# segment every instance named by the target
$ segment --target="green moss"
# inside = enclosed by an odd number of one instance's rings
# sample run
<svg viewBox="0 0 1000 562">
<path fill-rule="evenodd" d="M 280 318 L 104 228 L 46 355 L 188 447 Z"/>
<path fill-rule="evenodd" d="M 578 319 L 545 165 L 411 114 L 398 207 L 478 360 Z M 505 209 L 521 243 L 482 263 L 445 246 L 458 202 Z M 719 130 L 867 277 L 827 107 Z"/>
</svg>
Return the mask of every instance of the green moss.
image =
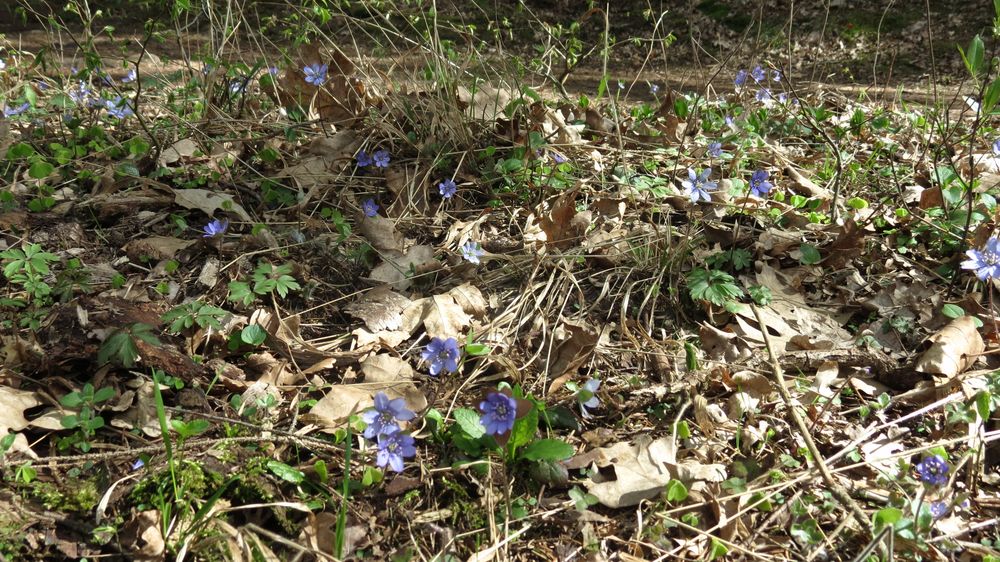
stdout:
<svg viewBox="0 0 1000 562">
<path fill-rule="evenodd" d="M 97 504 L 100 498 L 97 488 L 96 483 L 90 480 L 70 480 L 63 487 L 51 482 L 41 482 L 37 481 L 32 484 L 32 495 L 39 499 L 46 508 L 54 511 L 83 512 L 92 510 Z"/>
</svg>

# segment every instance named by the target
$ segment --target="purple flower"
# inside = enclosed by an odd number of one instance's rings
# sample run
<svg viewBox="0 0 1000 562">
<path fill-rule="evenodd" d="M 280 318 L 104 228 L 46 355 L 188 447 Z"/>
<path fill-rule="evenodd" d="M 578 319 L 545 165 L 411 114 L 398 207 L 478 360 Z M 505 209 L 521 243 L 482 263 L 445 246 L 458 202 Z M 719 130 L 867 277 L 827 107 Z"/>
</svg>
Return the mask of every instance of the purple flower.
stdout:
<svg viewBox="0 0 1000 562">
<path fill-rule="evenodd" d="M 735 128 L 735 123 L 734 119 L 730 116 L 726 115 L 724 119 L 726 126 L 733 128 Z"/>
<path fill-rule="evenodd" d="M 925 458 L 916 465 L 916 470 L 919 477 L 922 482 L 930 486 L 942 486 L 946 484 L 948 480 L 948 474 L 950 467 L 943 457 L 939 455 L 934 455 Z"/>
<path fill-rule="evenodd" d="M 479 421 L 486 429 L 486 435 L 501 435 L 510 431 L 513 427 L 517 416 L 518 404 L 516 399 L 499 392 L 492 392 L 478 405 L 482 414 Z"/>
<path fill-rule="evenodd" d="M 760 65 L 757 65 L 750 73 L 751 77 L 758 83 L 766 79 L 766 73 Z"/>
<path fill-rule="evenodd" d="M 655 96 L 656 96 L 659 90 L 659 86 L 655 83 L 650 85 L 650 93 Z"/>
<path fill-rule="evenodd" d="M 36 85 L 40 91 L 44 91 L 48 90 L 49 86 L 49 84 L 43 80 L 37 80 L 35 84 L 37 84 Z"/>
<path fill-rule="evenodd" d="M 449 373 L 457 371 L 460 352 L 457 340 L 454 338 L 445 339 L 434 337 L 428 344 L 426 348 L 421 354 L 422 359 L 430 363 L 429 371 L 432 376 L 436 376 L 443 370 Z"/>
<path fill-rule="evenodd" d="M 372 165 L 373 161 L 370 155 L 364 150 L 360 150 L 356 156 L 356 160 L 357 166 L 362 168 Z"/>
<path fill-rule="evenodd" d="M 687 195 L 691 198 L 691 202 L 696 204 L 700 200 L 707 202 L 711 202 L 711 197 L 708 191 L 716 189 L 718 187 L 716 182 L 708 181 L 708 178 L 711 173 L 711 168 L 707 168 L 697 175 L 693 169 L 689 168 L 688 173 L 689 179 L 682 181 L 682 185 L 685 189 Z"/>
<path fill-rule="evenodd" d="M 389 151 L 383 149 L 376 151 L 373 155 L 374 163 L 375 167 L 380 168 L 388 168 L 390 161 L 390 155 Z"/>
<path fill-rule="evenodd" d="M 601 379 L 590 378 L 576 393 L 576 398 L 579 404 L 583 418 L 591 418 L 588 408 L 597 408 L 600 404 L 600 399 L 595 395 L 601 384 Z"/>
<path fill-rule="evenodd" d="M 708 153 L 710 157 L 715 158 L 719 158 L 722 154 L 722 147 L 721 142 L 713 142 L 708 145 Z"/>
<path fill-rule="evenodd" d="M 379 207 L 373 199 L 369 198 L 363 202 L 362 207 L 363 212 L 366 217 L 373 217 L 377 215 Z"/>
<path fill-rule="evenodd" d="M 238 95 L 244 92 L 246 84 L 245 78 L 241 77 L 238 77 L 230 81 L 229 89 L 230 93 L 234 95 Z"/>
<path fill-rule="evenodd" d="M 1000 156 L 1000 139 L 998 139 L 993 142 L 992 146 L 992 150 L 995 156 Z"/>
<path fill-rule="evenodd" d="M 127 99 L 123 100 L 121 96 L 117 96 L 113 99 L 105 100 L 105 107 L 109 115 L 118 119 L 123 119 L 134 114 L 129 101 Z"/>
<path fill-rule="evenodd" d="M 948 511 L 948 507 L 947 503 L 940 501 L 934 501 L 929 506 L 929 510 L 931 514 L 933 519 L 939 519 L 946 515 Z"/>
<path fill-rule="evenodd" d="M 138 458 L 131 466 L 131 470 L 135 471 L 141 469 L 144 465 L 145 464 L 143 460 L 144 459 Z"/>
<path fill-rule="evenodd" d="M 402 460 L 406 457 L 413 457 L 416 453 L 416 449 L 414 445 L 414 438 L 408 434 L 402 433 L 397 427 L 394 431 L 378 434 L 378 441 L 376 459 L 376 463 L 378 467 L 383 468 L 387 466 L 392 470 L 396 472 L 402 472 L 404 468 Z"/>
<path fill-rule="evenodd" d="M 460 249 L 463 258 L 471 263 L 476 264 L 480 264 L 480 259 L 485 253 L 480 244 L 469 240 Z"/>
<path fill-rule="evenodd" d="M 384 392 L 377 392 L 374 398 L 374 408 L 363 412 L 360 417 L 367 425 L 364 434 L 365 438 L 372 439 L 381 434 L 399 431 L 398 421 L 409 421 L 415 418 L 415 413 L 407 409 L 404 398 L 398 398 L 390 400 Z"/>
<path fill-rule="evenodd" d="M 991 237 L 986 243 L 982 250 L 969 249 L 966 253 L 969 259 L 961 263 L 960 268 L 965 269 L 974 270 L 976 275 L 979 279 L 984 281 L 994 278 L 1000 278 L 1000 246 L 1000 241 L 995 237 Z"/>
<path fill-rule="evenodd" d="M 553 159 L 556 164 L 561 164 L 567 162 L 568 158 L 561 154 L 556 152 L 552 152 L 551 155 Z"/>
<path fill-rule="evenodd" d="M 132 68 L 128 72 L 126 76 L 122 78 L 121 82 L 126 84 L 135 81 L 137 77 L 137 73 L 136 69 Z"/>
<path fill-rule="evenodd" d="M 271 76 L 277 76 L 279 73 L 279 68 L 275 66 L 272 66 L 267 69 L 267 73 Z"/>
<path fill-rule="evenodd" d="M 208 238 L 216 237 L 225 233 L 229 224 L 228 220 L 224 219 L 216 219 L 209 222 L 203 229 L 203 237 Z"/>
<path fill-rule="evenodd" d="M 772 96 L 770 90 L 766 88 L 761 88 L 763 89 L 758 90 L 755 96 L 755 99 L 760 102 L 764 102 L 770 100 Z"/>
<path fill-rule="evenodd" d="M 769 191 L 773 188 L 773 184 L 768 181 L 769 173 L 765 170 L 757 170 L 752 174 L 750 182 L 750 190 L 753 195 L 762 198 L 767 198 Z"/>
<path fill-rule="evenodd" d="M 70 98 L 75 102 L 79 104 L 83 103 L 92 93 L 91 89 L 87 87 L 83 81 L 80 81 L 76 88 L 72 88 L 67 92 Z"/>
<path fill-rule="evenodd" d="M 771 75 L 772 81 L 776 82 L 780 82 L 781 81 L 783 76 L 780 70 L 773 70 Z"/>
<path fill-rule="evenodd" d="M 739 69 L 736 74 L 734 79 L 734 83 L 738 88 L 744 85 L 748 76 L 748 72 L 744 69 Z"/>
<path fill-rule="evenodd" d="M 787 99 L 787 95 L 785 92 L 781 92 L 780 94 L 779 92 L 777 99 L 779 103 L 784 104 L 787 102 L 788 98 Z"/>
<path fill-rule="evenodd" d="M 453 179 L 447 179 L 438 184 L 438 186 L 440 195 L 445 199 L 449 199 L 453 197 L 457 192 L 457 186 Z"/>
<path fill-rule="evenodd" d="M 4 117 L 10 117 L 18 115 L 26 111 L 30 108 L 30 102 L 25 102 L 20 105 L 13 108 L 6 106 L 4 107 L 3 112 Z"/>
<path fill-rule="evenodd" d="M 317 87 L 321 86 L 326 81 L 326 77 L 328 70 L 328 65 L 326 64 L 313 63 L 304 67 L 303 71 L 305 75 L 305 81 Z"/>
</svg>

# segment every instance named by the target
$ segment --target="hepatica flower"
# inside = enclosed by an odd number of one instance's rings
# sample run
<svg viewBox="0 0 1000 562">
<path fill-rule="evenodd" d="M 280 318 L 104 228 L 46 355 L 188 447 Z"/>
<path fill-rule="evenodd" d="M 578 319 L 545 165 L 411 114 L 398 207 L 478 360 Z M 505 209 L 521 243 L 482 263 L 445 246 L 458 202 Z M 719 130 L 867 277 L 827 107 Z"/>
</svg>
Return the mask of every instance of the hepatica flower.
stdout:
<svg viewBox="0 0 1000 562">
<path fill-rule="evenodd" d="M 123 119 L 134 114 L 134 113 L 128 100 L 123 100 L 121 96 L 117 96 L 113 99 L 105 100 L 105 107 L 109 115 L 118 119 Z"/>
<path fill-rule="evenodd" d="M 362 168 L 372 165 L 373 161 L 370 155 L 364 150 L 360 150 L 356 156 L 356 160 L 357 166 Z"/>
<path fill-rule="evenodd" d="M 769 173 L 765 170 L 757 170 L 752 174 L 750 182 L 750 190 L 753 195 L 762 198 L 767 198 L 769 191 L 773 188 L 773 184 L 768 181 Z"/>
<path fill-rule="evenodd" d="M 471 240 L 466 242 L 460 249 L 463 258 L 471 263 L 476 264 L 480 264 L 480 259 L 485 253 L 480 244 Z"/>
<path fill-rule="evenodd" d="M 134 68 L 129 70 L 126 76 L 122 78 L 121 82 L 126 84 L 135 81 L 137 77 L 137 72 Z"/>
<path fill-rule="evenodd" d="M 457 186 L 453 179 L 447 179 L 438 184 L 438 186 L 440 195 L 445 199 L 449 199 L 453 197 L 457 192 Z"/>
<path fill-rule="evenodd" d="M 360 417 L 367 425 L 364 434 L 365 438 L 372 439 L 381 434 L 399 431 L 398 421 L 409 421 L 415 418 L 415 413 L 407 408 L 403 397 L 390 400 L 384 392 L 377 392 L 374 398 L 374 407 L 362 413 Z"/>
<path fill-rule="evenodd" d="M 416 450 L 413 437 L 400 431 L 397 427 L 394 431 L 378 434 L 378 441 L 376 459 L 376 463 L 378 467 L 383 468 L 387 466 L 392 470 L 396 472 L 402 472 L 404 468 L 403 463 L 403 458 L 415 456 Z"/>
<path fill-rule="evenodd" d="M 390 161 L 390 154 L 388 150 L 378 150 L 373 154 L 373 158 L 375 167 L 380 168 L 388 168 Z"/>
<path fill-rule="evenodd" d="M 688 173 L 689 179 L 683 181 L 681 186 L 685 188 L 686 193 L 690 198 L 692 203 L 696 203 L 700 200 L 707 202 L 712 201 L 708 190 L 713 190 L 717 188 L 717 182 L 708 181 L 708 178 L 711 173 L 711 168 L 707 168 L 697 175 L 693 169 L 688 168 Z"/>
<path fill-rule="evenodd" d="M 750 73 L 751 77 L 758 83 L 766 79 L 766 73 L 760 65 L 757 65 Z"/>
<path fill-rule="evenodd" d="M 591 418 L 588 408 L 597 408 L 600 404 L 600 399 L 595 395 L 601 384 L 601 380 L 597 379 L 591 378 L 577 391 L 576 398 L 579 404 L 583 418 Z"/>
<path fill-rule="evenodd" d="M 70 89 L 67 93 L 74 102 L 81 104 L 92 94 L 92 90 L 81 80 L 76 87 Z"/>
<path fill-rule="evenodd" d="M 22 105 L 16 106 L 12 108 L 7 106 L 4 107 L 3 112 L 4 117 L 11 117 L 19 115 L 26 111 L 30 108 L 30 103 L 25 101 Z"/>
<path fill-rule="evenodd" d="M 984 281 L 995 278 L 1000 278 L 1000 245 L 1000 241 L 995 237 L 991 237 L 981 250 L 971 249 L 967 250 L 966 255 L 970 258 L 960 264 L 961 268 L 966 269 L 973 270 L 978 278 Z"/>
<path fill-rule="evenodd" d="M 772 81 L 776 82 L 780 82 L 783 76 L 780 70 L 773 70 L 771 74 Z"/>
<path fill-rule="evenodd" d="M 722 154 L 722 147 L 721 142 L 713 142 L 708 145 L 708 154 L 713 158 L 719 158 Z"/>
<path fill-rule="evenodd" d="M 748 74 L 748 72 L 744 69 L 739 69 L 736 74 L 734 78 L 734 84 L 738 87 L 742 86 L 745 84 Z"/>
<path fill-rule="evenodd" d="M 916 465 L 916 471 L 920 480 L 924 483 L 930 486 L 942 486 L 946 484 L 948 480 L 948 474 L 950 467 L 943 457 L 939 455 L 934 455 L 925 458 Z"/>
<path fill-rule="evenodd" d="M 429 343 L 421 356 L 423 360 L 429 363 L 429 371 L 432 376 L 437 376 L 442 370 L 449 373 L 457 371 L 460 352 L 457 340 L 453 338 L 444 339 L 435 337 Z"/>
<path fill-rule="evenodd" d="M 992 151 L 995 156 L 1000 156 L 1000 139 L 998 139 L 993 142 L 992 147 Z"/>
<path fill-rule="evenodd" d="M 932 515 L 933 519 L 939 519 L 946 515 L 948 511 L 948 504 L 942 501 L 935 501 L 930 504 L 929 507 L 930 514 Z"/>
<path fill-rule="evenodd" d="M 328 69 L 328 65 L 326 64 L 313 63 L 304 67 L 303 71 L 305 75 L 305 81 L 317 87 L 321 86 L 326 81 Z"/>
<path fill-rule="evenodd" d="M 208 238 L 216 237 L 225 233 L 229 224 L 228 220 L 224 219 L 216 219 L 209 222 L 203 229 L 203 237 Z"/>
<path fill-rule="evenodd" d="M 372 217 L 376 216 L 378 211 L 379 207 L 373 199 L 369 198 L 363 202 L 362 207 L 363 212 L 366 217 Z"/>
<path fill-rule="evenodd" d="M 766 88 L 761 88 L 763 89 L 758 90 L 755 96 L 755 99 L 760 102 L 763 102 L 771 100 L 771 94 L 770 90 Z"/>
<path fill-rule="evenodd" d="M 486 429 L 486 435 L 503 435 L 512 429 L 517 417 L 518 404 L 516 399 L 499 392 L 492 392 L 478 405 L 481 413 L 480 422 Z"/>
</svg>

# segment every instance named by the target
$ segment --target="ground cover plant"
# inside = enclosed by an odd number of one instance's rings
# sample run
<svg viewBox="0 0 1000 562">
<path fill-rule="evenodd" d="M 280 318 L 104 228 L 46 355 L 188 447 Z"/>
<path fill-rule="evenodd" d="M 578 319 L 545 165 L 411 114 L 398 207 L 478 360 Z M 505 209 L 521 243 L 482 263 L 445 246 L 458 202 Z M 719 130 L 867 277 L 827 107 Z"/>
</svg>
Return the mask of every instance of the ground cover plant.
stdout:
<svg viewBox="0 0 1000 562">
<path fill-rule="evenodd" d="M 0 41 L 0 341 L 0 559 L 157 560 L 999 560 L 1000 340 L 994 294 L 1000 270 L 997 197 L 1000 192 L 1000 4 L 978 8 L 957 37 L 948 15 L 847 2 L 862 13 L 881 14 L 878 26 L 825 9 L 714 1 L 674 10 L 643 3 L 522 2 L 508 6 L 369 1 L 254 4 L 73 0 L 57 8 L 28 0 L 5 9 L 15 24 Z M 830 78 L 854 77 L 872 62 L 872 83 L 815 83 L 827 64 L 842 64 Z M 879 63 L 882 41 L 894 38 L 904 82 Z M 926 35 L 926 62 L 908 56 Z M 674 68 L 682 52 L 698 63 Z M 807 64 L 826 45 L 833 55 Z"/>
</svg>

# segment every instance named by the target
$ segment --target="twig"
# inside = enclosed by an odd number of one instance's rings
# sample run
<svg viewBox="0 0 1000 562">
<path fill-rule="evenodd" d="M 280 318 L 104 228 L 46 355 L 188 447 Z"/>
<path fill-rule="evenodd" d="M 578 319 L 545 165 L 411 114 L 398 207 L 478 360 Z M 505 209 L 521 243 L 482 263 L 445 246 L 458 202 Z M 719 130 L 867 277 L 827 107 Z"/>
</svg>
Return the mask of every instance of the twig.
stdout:
<svg viewBox="0 0 1000 562">
<path fill-rule="evenodd" d="M 783 372 L 774 350 L 764 321 L 756 305 L 750 304 L 751 308 L 761 329 L 764 341 L 780 395 L 787 409 L 789 419 L 798 430 L 824 481 L 832 493 L 850 512 L 861 529 L 870 529 L 870 524 L 867 516 L 861 508 L 850 495 L 835 479 L 827 466 L 821 453 L 813 440 L 806 424 L 796 409 L 794 402 L 786 386 Z"/>
</svg>

